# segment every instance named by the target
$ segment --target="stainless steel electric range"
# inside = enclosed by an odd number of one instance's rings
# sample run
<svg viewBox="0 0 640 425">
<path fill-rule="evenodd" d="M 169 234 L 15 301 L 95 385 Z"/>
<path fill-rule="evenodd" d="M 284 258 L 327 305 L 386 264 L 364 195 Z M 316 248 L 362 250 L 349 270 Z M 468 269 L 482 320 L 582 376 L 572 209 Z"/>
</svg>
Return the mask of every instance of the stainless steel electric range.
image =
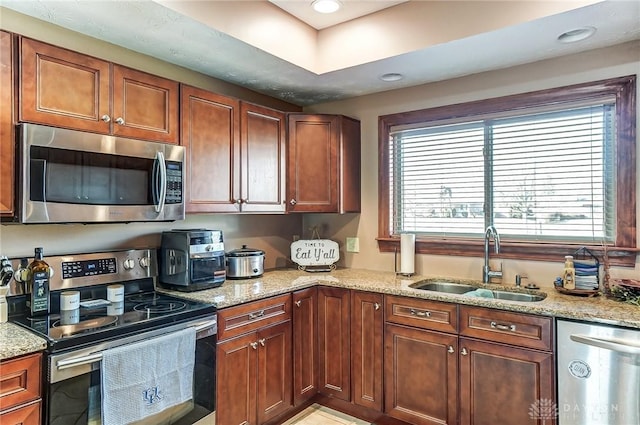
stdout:
<svg viewBox="0 0 640 425">
<path fill-rule="evenodd" d="M 105 350 L 121 347 L 183 330 L 189 327 L 195 328 L 196 333 L 193 400 L 180 414 L 171 413 L 165 418 L 153 416 L 153 424 L 191 424 L 203 418 L 213 417 L 215 413 L 215 377 L 216 309 L 214 305 L 176 297 L 154 290 L 158 271 L 156 250 L 127 250 L 51 257 L 44 258 L 54 272 L 51 278 L 50 311 L 48 315 L 31 317 L 26 306 L 26 288 L 14 282 L 9 302 L 10 312 L 9 321 L 32 331 L 46 339 L 48 343 L 45 355 L 44 423 L 50 425 L 68 424 L 89 425 L 102 425 L 101 364 Z M 79 309 L 67 310 L 62 299 L 79 291 Z"/>
</svg>

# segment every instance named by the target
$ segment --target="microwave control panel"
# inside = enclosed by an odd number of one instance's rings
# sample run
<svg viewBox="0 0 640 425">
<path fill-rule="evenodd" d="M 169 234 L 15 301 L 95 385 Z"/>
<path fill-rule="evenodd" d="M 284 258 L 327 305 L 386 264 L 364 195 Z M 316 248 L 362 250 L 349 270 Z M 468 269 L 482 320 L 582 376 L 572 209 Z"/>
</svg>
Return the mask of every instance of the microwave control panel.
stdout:
<svg viewBox="0 0 640 425">
<path fill-rule="evenodd" d="M 170 204 L 177 204 L 182 203 L 182 189 L 183 185 L 182 172 L 182 164 L 177 162 L 168 161 L 166 162 L 167 180 L 167 189 L 165 199 L 165 203 Z"/>
</svg>

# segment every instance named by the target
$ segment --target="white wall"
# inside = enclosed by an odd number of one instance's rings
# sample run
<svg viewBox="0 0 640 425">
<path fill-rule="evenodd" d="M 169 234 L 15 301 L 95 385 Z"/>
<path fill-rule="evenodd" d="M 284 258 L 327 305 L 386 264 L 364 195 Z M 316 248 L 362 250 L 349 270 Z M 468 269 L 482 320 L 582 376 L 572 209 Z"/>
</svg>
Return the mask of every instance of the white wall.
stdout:
<svg viewBox="0 0 640 425">
<path fill-rule="evenodd" d="M 304 227 L 319 226 L 323 231 L 323 236 L 333 239 L 344 245 L 346 237 L 358 236 L 360 244 L 360 252 L 344 254 L 343 264 L 349 267 L 394 271 L 394 253 L 380 253 L 376 241 L 378 233 L 378 117 L 383 115 L 502 96 L 640 73 L 640 42 L 632 42 L 612 47 L 511 68 L 403 89 L 391 90 L 386 92 L 304 108 L 309 112 L 340 113 L 360 119 L 362 128 L 362 214 L 349 214 L 342 216 L 319 214 L 305 216 Z M 446 256 L 416 255 L 416 271 L 423 274 L 480 279 L 483 262 L 483 258 Z M 513 284 L 516 274 L 524 274 L 540 286 L 552 286 L 553 279 L 561 272 L 563 257 L 556 262 L 543 262 L 503 260 L 504 282 Z M 612 277 L 640 278 L 640 262 L 637 256 L 635 268 L 614 268 L 611 273 Z M 638 181 L 636 198 L 640 200 L 640 181 Z M 638 166 L 637 181 L 640 174 Z"/>
</svg>

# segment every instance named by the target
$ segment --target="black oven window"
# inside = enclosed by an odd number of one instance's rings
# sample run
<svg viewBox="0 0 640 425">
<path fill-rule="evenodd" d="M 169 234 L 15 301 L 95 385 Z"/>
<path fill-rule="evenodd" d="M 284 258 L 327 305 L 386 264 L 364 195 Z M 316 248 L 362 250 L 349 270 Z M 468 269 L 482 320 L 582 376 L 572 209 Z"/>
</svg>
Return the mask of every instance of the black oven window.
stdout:
<svg viewBox="0 0 640 425">
<path fill-rule="evenodd" d="M 78 204 L 103 205 L 153 205 L 150 187 L 154 160 L 97 153 L 75 151 L 36 146 L 30 146 L 30 197 L 32 201 L 41 201 Z"/>
</svg>

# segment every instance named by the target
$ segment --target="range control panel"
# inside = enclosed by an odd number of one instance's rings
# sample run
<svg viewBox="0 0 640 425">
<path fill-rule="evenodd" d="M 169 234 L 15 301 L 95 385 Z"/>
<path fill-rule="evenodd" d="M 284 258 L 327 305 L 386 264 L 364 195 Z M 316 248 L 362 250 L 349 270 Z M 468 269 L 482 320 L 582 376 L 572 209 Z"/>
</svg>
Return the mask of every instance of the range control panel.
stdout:
<svg viewBox="0 0 640 425">
<path fill-rule="evenodd" d="M 106 258 L 91 260 L 64 262 L 61 263 L 62 278 L 65 279 L 117 273 L 116 259 L 112 257 L 113 258 Z"/>
</svg>

